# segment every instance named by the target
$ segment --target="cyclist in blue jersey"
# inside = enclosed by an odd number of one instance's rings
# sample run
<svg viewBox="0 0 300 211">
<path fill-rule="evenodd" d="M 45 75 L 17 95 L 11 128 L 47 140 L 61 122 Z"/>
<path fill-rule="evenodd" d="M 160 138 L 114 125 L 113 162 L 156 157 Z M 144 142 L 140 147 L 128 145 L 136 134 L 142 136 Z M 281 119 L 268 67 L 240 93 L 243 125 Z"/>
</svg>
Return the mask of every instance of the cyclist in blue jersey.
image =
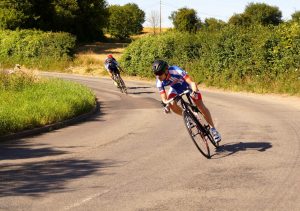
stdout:
<svg viewBox="0 0 300 211">
<path fill-rule="evenodd" d="M 191 78 L 184 70 L 177 66 L 169 66 L 167 62 L 162 60 L 155 60 L 152 66 L 153 73 L 156 75 L 156 85 L 159 90 L 161 97 L 163 103 L 188 89 L 192 91 L 191 97 L 197 106 L 204 116 L 206 120 L 211 126 L 211 132 L 215 141 L 220 143 L 221 139 L 221 135 L 215 128 L 210 112 L 207 107 L 203 103 L 201 94 L 196 84 Z M 177 114 L 182 115 L 182 110 L 174 100 L 169 106 L 171 110 Z M 167 95 L 165 88 L 166 86 L 170 86 L 170 88 Z M 166 110 L 168 113 L 168 106 Z"/>
<path fill-rule="evenodd" d="M 113 81 L 116 86 L 117 86 L 117 84 L 114 80 L 113 76 L 113 72 L 116 73 L 120 74 L 120 67 L 118 63 L 114 57 L 110 54 L 109 54 L 105 60 L 104 65 L 109 74 Z"/>
</svg>

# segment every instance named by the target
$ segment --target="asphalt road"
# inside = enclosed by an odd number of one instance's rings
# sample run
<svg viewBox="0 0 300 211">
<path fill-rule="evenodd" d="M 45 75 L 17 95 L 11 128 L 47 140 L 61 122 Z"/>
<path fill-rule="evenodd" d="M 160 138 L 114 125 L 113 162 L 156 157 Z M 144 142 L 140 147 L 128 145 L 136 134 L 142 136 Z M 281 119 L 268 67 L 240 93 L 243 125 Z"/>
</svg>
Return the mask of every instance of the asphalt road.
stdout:
<svg viewBox="0 0 300 211">
<path fill-rule="evenodd" d="M 59 74 L 59 76 L 84 83 L 94 90 L 100 103 L 100 111 L 87 121 L 38 136 L 0 143 L 0 210 L 124 210 L 278 210 L 300 210 L 300 100 L 297 98 L 203 90 L 202 94 L 205 103 L 210 110 L 217 127 L 222 134 L 222 146 L 220 150 L 212 150 L 214 156 L 209 160 L 203 157 L 192 143 L 180 117 L 174 114 L 168 115 L 163 114 L 159 101 L 159 97 L 153 83 L 125 81 L 128 87 L 129 95 L 121 94 L 109 79 L 100 79 L 89 77 L 70 76 Z"/>
</svg>

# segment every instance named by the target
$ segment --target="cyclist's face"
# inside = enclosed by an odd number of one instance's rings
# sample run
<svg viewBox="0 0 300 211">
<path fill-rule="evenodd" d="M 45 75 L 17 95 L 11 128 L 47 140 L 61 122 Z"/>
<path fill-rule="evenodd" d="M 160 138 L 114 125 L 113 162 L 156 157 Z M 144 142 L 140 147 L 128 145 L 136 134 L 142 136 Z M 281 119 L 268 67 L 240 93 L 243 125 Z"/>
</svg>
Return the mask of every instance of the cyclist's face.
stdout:
<svg viewBox="0 0 300 211">
<path fill-rule="evenodd" d="M 165 80 L 167 76 L 167 75 L 168 74 L 164 73 L 163 74 L 158 76 L 158 79 L 161 81 Z"/>
</svg>

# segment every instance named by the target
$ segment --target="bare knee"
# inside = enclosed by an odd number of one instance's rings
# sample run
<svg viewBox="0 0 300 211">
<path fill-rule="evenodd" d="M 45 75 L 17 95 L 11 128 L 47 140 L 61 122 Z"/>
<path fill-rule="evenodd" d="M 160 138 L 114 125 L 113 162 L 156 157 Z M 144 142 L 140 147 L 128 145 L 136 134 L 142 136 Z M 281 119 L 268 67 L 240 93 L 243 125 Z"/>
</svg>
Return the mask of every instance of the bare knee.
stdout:
<svg viewBox="0 0 300 211">
<path fill-rule="evenodd" d="M 170 107 L 173 112 L 177 114 L 182 115 L 182 109 L 175 103 L 171 104 L 170 103 Z"/>
</svg>

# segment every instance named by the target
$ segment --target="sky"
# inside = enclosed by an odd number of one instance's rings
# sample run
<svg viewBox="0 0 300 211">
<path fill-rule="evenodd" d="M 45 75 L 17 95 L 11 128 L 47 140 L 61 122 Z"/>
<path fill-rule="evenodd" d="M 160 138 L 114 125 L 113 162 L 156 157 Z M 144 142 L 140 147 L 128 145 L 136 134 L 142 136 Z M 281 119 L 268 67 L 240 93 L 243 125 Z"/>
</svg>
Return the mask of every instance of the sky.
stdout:
<svg viewBox="0 0 300 211">
<path fill-rule="evenodd" d="M 207 18 L 214 18 L 222 20 L 227 22 L 232 15 L 242 13 L 244 12 L 246 6 L 250 3 L 265 3 L 271 6 L 277 6 L 282 13 L 282 19 L 287 20 L 291 19 L 291 15 L 296 11 L 300 11 L 300 0 L 262 0 L 258 1 L 254 0 L 161 0 L 161 5 L 162 27 L 173 27 L 172 22 L 168 18 L 172 12 L 184 7 L 195 9 L 199 18 L 203 21 Z M 137 4 L 139 8 L 145 12 L 146 16 L 146 20 L 150 15 L 152 11 L 156 11 L 159 15 L 160 7 L 160 0 L 106 0 L 109 5 L 124 5 L 128 3 L 133 3 Z M 146 27 L 152 25 L 146 21 L 142 26 Z"/>
</svg>

